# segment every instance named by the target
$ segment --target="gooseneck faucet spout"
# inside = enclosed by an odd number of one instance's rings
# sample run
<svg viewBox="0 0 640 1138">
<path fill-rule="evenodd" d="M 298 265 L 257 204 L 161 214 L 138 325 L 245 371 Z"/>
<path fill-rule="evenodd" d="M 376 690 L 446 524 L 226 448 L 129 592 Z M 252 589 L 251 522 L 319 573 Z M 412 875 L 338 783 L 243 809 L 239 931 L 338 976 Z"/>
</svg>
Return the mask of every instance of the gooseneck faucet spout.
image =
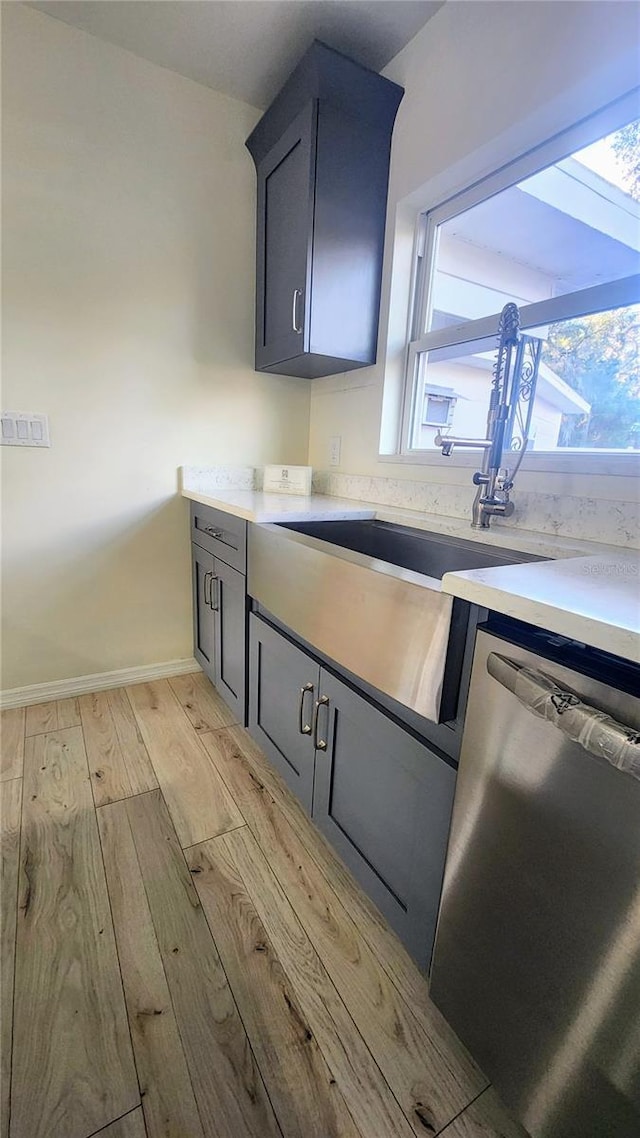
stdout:
<svg viewBox="0 0 640 1138">
<path fill-rule="evenodd" d="M 438 433 L 435 437 L 434 442 L 436 446 L 442 448 L 442 454 L 448 457 L 453 453 L 454 447 L 472 448 L 479 449 L 489 449 L 493 444 L 490 439 L 478 439 L 464 438 L 442 434 Z"/>
</svg>

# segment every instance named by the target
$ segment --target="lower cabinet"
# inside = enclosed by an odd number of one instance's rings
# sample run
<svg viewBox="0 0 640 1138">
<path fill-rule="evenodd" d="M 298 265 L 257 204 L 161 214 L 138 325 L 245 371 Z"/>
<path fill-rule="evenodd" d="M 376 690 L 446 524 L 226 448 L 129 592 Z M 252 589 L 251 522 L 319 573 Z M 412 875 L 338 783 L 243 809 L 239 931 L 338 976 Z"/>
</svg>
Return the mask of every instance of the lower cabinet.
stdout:
<svg viewBox="0 0 640 1138">
<path fill-rule="evenodd" d="M 249 704 L 248 721 L 249 731 L 310 814 L 312 811 L 315 756 L 313 737 L 313 721 L 319 681 L 320 667 L 313 659 L 259 618 L 251 614 L 250 619 L 249 676 Z"/>
<path fill-rule="evenodd" d="M 455 771 L 444 760 L 261 619 L 250 616 L 250 680 L 249 729 L 358 880 L 398 934 L 422 968 L 428 967 L 434 937 L 455 783 Z"/>
<path fill-rule="evenodd" d="M 215 683 L 215 615 L 210 602 L 212 579 L 214 575 L 214 556 L 194 543 L 191 547 L 192 553 L 193 617 L 194 625 L 194 655 L 208 677 Z"/>
<path fill-rule="evenodd" d="M 194 635 L 194 655 L 222 697 L 244 725 L 245 717 L 246 579 L 244 575 L 193 542 L 192 546 Z"/>
</svg>

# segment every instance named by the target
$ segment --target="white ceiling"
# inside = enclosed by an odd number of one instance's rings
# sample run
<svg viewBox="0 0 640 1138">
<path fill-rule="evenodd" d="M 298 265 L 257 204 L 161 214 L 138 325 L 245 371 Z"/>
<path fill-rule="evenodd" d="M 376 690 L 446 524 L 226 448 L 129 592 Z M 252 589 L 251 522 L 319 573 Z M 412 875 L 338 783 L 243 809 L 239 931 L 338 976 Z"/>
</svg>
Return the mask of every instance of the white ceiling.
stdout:
<svg viewBox="0 0 640 1138">
<path fill-rule="evenodd" d="M 313 39 L 318 38 L 374 70 L 380 71 L 442 5 L 443 0 L 38 0 L 28 5 L 128 50 L 144 58 L 257 107 L 267 107 Z"/>
</svg>

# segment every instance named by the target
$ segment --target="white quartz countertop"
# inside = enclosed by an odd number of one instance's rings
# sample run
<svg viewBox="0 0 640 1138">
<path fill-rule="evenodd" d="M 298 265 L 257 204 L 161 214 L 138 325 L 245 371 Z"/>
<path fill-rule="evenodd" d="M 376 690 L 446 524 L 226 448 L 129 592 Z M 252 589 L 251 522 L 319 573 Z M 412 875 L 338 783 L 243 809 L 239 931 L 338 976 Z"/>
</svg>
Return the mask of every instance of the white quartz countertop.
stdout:
<svg viewBox="0 0 640 1138">
<path fill-rule="evenodd" d="M 442 583 L 443 592 L 596 647 L 635 662 L 640 661 L 640 553 L 605 545 L 499 526 L 483 531 L 472 531 L 467 520 L 321 495 L 300 496 L 271 493 L 248 489 L 188 488 L 183 485 L 182 496 L 255 523 L 334 521 L 349 519 L 378 519 L 554 560 L 445 574 Z"/>
<path fill-rule="evenodd" d="M 186 489 L 182 489 L 182 496 L 255 523 L 266 523 L 343 520 L 348 519 L 369 519 L 375 517 L 375 508 L 365 503 L 333 497 L 318 495 L 301 496 L 290 494 L 266 493 L 255 490 L 212 490 L 207 493 Z"/>
<path fill-rule="evenodd" d="M 216 488 L 209 486 L 183 486 L 181 490 L 182 496 L 255 523 L 265 523 L 344 520 L 349 519 L 376 519 L 495 547 L 508 549 L 544 558 L 560 558 L 616 554 L 616 547 L 602 544 L 512 528 L 496 526 L 485 530 L 472 530 L 468 519 L 426 513 L 410 509 L 391 507 L 364 501 L 314 494 L 303 496 L 265 492 L 249 489 Z"/>
<path fill-rule="evenodd" d="M 503 614 L 579 641 L 634 662 L 640 662 L 640 555 L 622 549 L 605 555 L 563 559 L 444 574 L 442 585 L 443 591 Z"/>
</svg>

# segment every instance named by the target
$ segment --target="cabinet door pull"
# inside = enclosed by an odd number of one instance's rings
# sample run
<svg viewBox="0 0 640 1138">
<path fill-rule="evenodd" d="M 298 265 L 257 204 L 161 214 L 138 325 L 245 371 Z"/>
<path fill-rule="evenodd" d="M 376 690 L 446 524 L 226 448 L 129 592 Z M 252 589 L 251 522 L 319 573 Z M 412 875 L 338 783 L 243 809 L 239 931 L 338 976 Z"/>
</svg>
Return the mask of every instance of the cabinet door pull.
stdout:
<svg viewBox="0 0 640 1138">
<path fill-rule="evenodd" d="M 323 751 L 327 749 L 327 740 L 318 737 L 319 711 L 322 704 L 328 707 L 330 700 L 328 696 L 321 696 L 318 700 L 315 701 L 314 712 L 313 732 L 314 736 L 314 743 L 315 749 Z"/>
<path fill-rule="evenodd" d="M 209 605 L 213 612 L 219 611 L 220 603 L 220 591 L 219 576 L 212 574 Z M 214 589 L 213 584 L 215 581 L 215 604 L 214 601 Z"/>
<path fill-rule="evenodd" d="M 213 577 L 213 573 L 210 571 L 206 571 L 204 578 L 203 587 L 204 601 L 205 605 L 211 606 L 211 585 Z"/>
<path fill-rule="evenodd" d="M 302 297 L 302 290 L 297 288 L 293 290 L 292 305 L 292 328 L 295 333 L 300 334 L 302 333 L 302 328 L 298 326 L 297 319 L 297 311 L 298 299 Z"/>
<path fill-rule="evenodd" d="M 313 693 L 314 689 L 314 684 L 308 683 L 300 688 L 298 716 L 299 728 L 299 733 L 303 735 L 310 735 L 312 732 L 312 725 L 304 722 L 304 707 L 305 695 L 309 692 Z"/>
</svg>

